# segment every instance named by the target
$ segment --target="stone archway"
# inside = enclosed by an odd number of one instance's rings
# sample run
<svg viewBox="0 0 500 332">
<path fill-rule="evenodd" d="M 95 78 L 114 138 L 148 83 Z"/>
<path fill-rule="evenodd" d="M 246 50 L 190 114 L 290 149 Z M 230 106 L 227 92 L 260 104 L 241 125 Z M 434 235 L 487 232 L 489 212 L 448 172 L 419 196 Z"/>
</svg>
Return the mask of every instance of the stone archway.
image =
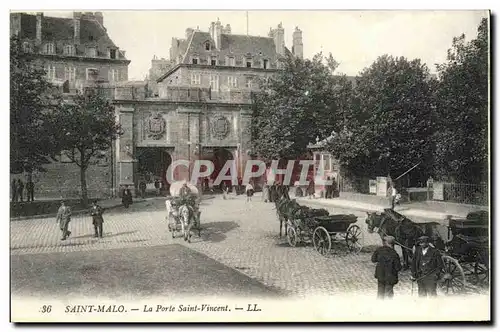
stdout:
<svg viewBox="0 0 500 332">
<path fill-rule="evenodd" d="M 207 187 L 209 181 L 215 181 L 219 175 L 224 166 L 228 160 L 234 160 L 234 154 L 226 148 L 211 148 L 209 149 L 204 149 L 202 159 L 206 160 L 210 160 L 214 165 L 213 171 L 210 176 L 204 179 L 204 186 Z M 222 183 L 214 188 L 216 189 L 222 190 Z M 231 187 L 231 181 L 224 181 L 227 186 Z M 228 172 L 224 175 L 229 175 L 229 170 Z"/>
<path fill-rule="evenodd" d="M 155 188 L 155 181 L 158 179 L 162 193 L 169 193 L 169 184 L 166 178 L 166 171 L 172 162 L 172 158 L 169 152 L 165 148 L 157 147 L 141 147 L 137 149 L 136 157 L 138 162 L 136 170 L 137 180 L 137 186 L 141 182 L 146 182 L 149 193 L 152 189 L 156 192 L 153 188 Z"/>
</svg>

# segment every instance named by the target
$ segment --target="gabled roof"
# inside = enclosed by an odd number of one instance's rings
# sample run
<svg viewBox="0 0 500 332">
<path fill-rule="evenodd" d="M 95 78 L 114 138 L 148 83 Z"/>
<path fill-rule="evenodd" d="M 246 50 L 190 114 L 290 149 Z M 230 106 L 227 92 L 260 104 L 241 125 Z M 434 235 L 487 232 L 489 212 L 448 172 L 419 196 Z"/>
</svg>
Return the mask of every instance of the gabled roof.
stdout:
<svg viewBox="0 0 500 332">
<path fill-rule="evenodd" d="M 97 20 L 81 18 L 80 22 L 80 32 L 79 45 L 77 45 L 77 55 L 85 53 L 85 47 L 90 46 L 97 47 L 98 55 L 103 55 L 107 54 L 109 48 L 118 48 L 108 35 L 105 29 Z M 42 16 L 42 42 L 53 41 L 58 47 L 64 43 L 73 44 L 74 38 L 74 18 L 66 18 Z M 33 40 L 36 39 L 36 16 L 24 13 L 21 13 L 21 25 L 20 38 Z M 119 52 L 118 59 L 125 59 L 123 53 Z"/>
<path fill-rule="evenodd" d="M 221 44 L 218 50 L 214 51 L 218 56 L 220 60 L 226 56 L 245 56 L 250 55 L 254 57 L 260 58 L 260 57 L 274 61 L 277 56 L 274 41 L 272 38 L 267 37 L 240 35 L 225 34 L 221 34 Z M 210 33 L 194 30 L 188 42 L 189 45 L 183 58 L 183 63 L 190 63 L 190 56 L 195 55 L 206 55 L 207 57 L 214 52 L 205 50 L 205 42 L 209 41 L 214 48 L 215 42 L 211 37 Z"/>
</svg>

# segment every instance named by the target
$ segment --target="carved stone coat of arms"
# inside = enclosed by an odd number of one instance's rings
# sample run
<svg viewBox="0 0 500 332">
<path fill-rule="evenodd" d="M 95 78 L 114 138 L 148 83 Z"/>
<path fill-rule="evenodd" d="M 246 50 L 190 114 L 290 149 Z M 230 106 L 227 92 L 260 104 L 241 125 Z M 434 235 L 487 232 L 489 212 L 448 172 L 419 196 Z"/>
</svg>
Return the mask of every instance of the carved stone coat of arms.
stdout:
<svg viewBox="0 0 500 332">
<path fill-rule="evenodd" d="M 166 129 L 166 122 L 162 115 L 158 113 L 154 113 L 156 114 L 153 114 L 147 119 L 145 124 L 147 137 L 156 140 L 160 140 L 158 139 L 162 138 L 165 133 Z"/>
<path fill-rule="evenodd" d="M 222 116 L 217 116 L 216 118 L 212 120 L 211 125 L 212 137 L 221 140 L 227 137 L 230 131 L 230 125 L 229 121 L 226 117 Z"/>
</svg>

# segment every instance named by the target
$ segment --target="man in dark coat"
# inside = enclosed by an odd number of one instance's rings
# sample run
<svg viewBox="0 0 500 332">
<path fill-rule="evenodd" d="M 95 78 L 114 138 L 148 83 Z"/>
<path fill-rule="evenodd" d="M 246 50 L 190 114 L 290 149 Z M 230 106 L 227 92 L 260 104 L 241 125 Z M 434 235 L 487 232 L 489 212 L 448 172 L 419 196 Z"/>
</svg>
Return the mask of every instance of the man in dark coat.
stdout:
<svg viewBox="0 0 500 332">
<path fill-rule="evenodd" d="M 18 200 L 18 191 L 16 179 L 13 179 L 11 185 L 12 198 L 12 202 L 17 202 Z"/>
<path fill-rule="evenodd" d="M 125 187 L 122 193 L 122 203 L 126 209 L 127 208 L 132 204 L 132 194 L 129 188 L 128 189 L 128 185 L 125 185 Z"/>
<path fill-rule="evenodd" d="M 23 198 L 24 184 L 21 180 L 22 179 L 18 179 L 17 187 L 18 193 L 18 199 L 22 202 L 23 202 Z"/>
<path fill-rule="evenodd" d="M 394 285 L 398 283 L 398 273 L 402 268 L 399 255 L 397 253 L 394 249 L 394 237 L 390 236 L 386 236 L 383 240 L 383 246 L 376 249 L 371 258 L 373 263 L 377 263 L 375 273 L 375 277 L 378 281 L 378 299 L 392 298 L 394 294 L 393 289 Z"/>
<path fill-rule="evenodd" d="M 103 219 L 102 215 L 104 211 L 102 207 L 100 207 L 97 203 L 97 201 L 94 201 L 91 208 L 90 213 L 93 219 L 93 224 L 95 232 L 95 237 L 99 237 L 102 238 L 103 236 Z"/>
<path fill-rule="evenodd" d="M 412 263 L 412 281 L 417 281 L 418 287 L 418 294 L 423 297 L 428 296 L 436 296 L 437 284 L 443 268 L 443 263 L 441 255 L 439 251 L 430 245 L 430 240 L 428 236 L 423 236 L 418 239 L 418 246 L 416 249 Z"/>
<path fill-rule="evenodd" d="M 147 187 L 146 182 L 142 181 L 141 181 L 139 185 L 139 186 L 141 197 L 142 198 L 144 199 L 145 197 L 146 189 Z"/>
<path fill-rule="evenodd" d="M 61 201 L 61 205 L 57 213 L 56 220 L 62 233 L 62 237 L 61 240 L 64 240 L 71 235 L 71 231 L 69 231 L 69 225 L 71 218 L 72 212 L 70 207 L 66 205 L 64 201 Z"/>
<path fill-rule="evenodd" d="M 30 202 L 30 201 L 33 202 L 34 200 L 34 184 L 31 180 L 31 179 L 27 182 L 26 186 L 27 192 L 27 201 Z"/>
</svg>

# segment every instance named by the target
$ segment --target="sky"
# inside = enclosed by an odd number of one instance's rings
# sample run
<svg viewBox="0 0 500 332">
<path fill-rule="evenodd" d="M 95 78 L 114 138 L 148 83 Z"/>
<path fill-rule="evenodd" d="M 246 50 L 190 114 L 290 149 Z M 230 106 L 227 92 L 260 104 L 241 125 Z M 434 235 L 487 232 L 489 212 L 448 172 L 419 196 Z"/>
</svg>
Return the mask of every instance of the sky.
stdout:
<svg viewBox="0 0 500 332">
<path fill-rule="evenodd" d="M 445 62 L 447 51 L 451 46 L 453 37 L 465 34 L 468 40 L 475 37 L 481 18 L 488 16 L 486 11 L 334 11 L 323 10 L 321 11 L 248 11 L 248 31 L 249 35 L 267 36 L 270 26 L 274 28 L 281 22 L 285 31 L 285 45 L 291 49 L 292 43 L 292 34 L 296 26 L 303 31 L 304 57 L 309 58 L 321 51 L 326 55 L 331 52 L 340 65 L 336 72 L 354 76 L 372 64 L 378 56 L 385 54 L 406 57 L 410 59 L 419 58 L 428 66 L 431 72 L 435 72 L 435 64 Z M 143 80 L 148 73 L 153 56 L 168 58 L 172 37 L 184 38 L 186 28 L 198 28 L 206 32 L 211 22 L 219 19 L 223 25 L 230 24 L 233 34 L 247 34 L 247 11 L 171 11 L 103 11 L 104 24 L 110 36 L 117 46 L 126 51 L 126 56 L 131 62 L 129 66 L 129 80 Z M 71 17 L 73 12 L 44 12 L 48 16 L 56 16 Z"/>
</svg>

